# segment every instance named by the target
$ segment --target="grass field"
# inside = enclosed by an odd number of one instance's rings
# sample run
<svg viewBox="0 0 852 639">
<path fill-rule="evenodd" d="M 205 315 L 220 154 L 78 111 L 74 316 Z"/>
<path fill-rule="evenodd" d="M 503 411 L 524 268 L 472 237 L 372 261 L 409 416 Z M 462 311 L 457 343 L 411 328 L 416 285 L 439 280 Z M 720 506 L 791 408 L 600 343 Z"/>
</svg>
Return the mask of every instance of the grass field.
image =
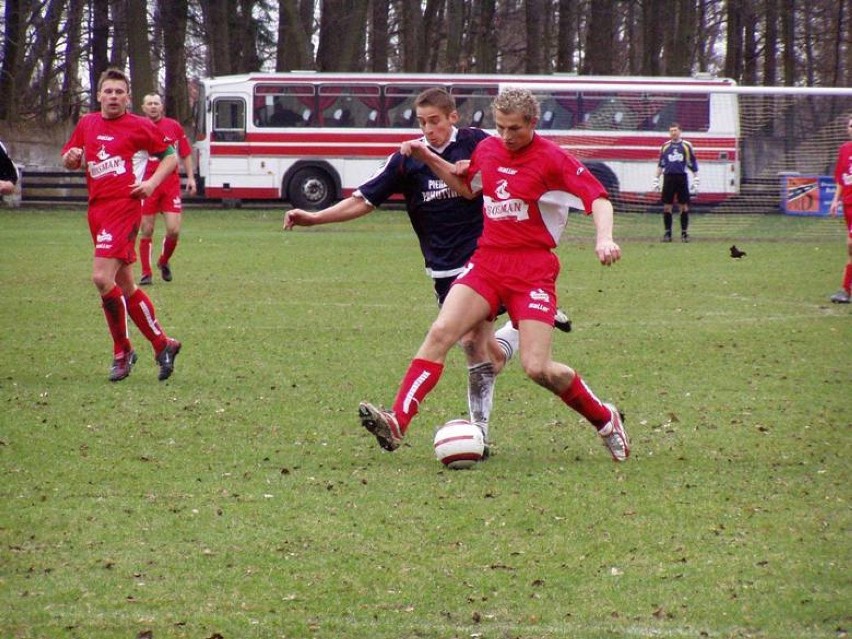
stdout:
<svg viewBox="0 0 852 639">
<path fill-rule="evenodd" d="M 589 426 L 511 365 L 498 380 L 493 426 L 495 456 L 472 471 L 444 471 L 430 450 L 434 427 L 466 412 L 464 358 L 453 351 L 444 377 L 413 424 L 403 449 L 385 454 L 356 421 L 359 400 L 390 404 L 398 382 L 436 312 L 430 286 L 404 213 L 381 211 L 346 225 L 280 232 L 280 212 L 188 210 L 170 284 L 157 280 L 150 290 L 164 328 L 185 343 L 172 380 L 158 384 L 150 347 L 134 332 L 141 358 L 129 380 L 109 385 L 110 342 L 89 273 L 91 246 L 82 209 L 0 211 L 0 473 L 0 637 L 5 639 L 122 638 L 514 639 L 643 637 L 788 639 L 846 637 L 852 621 L 850 518 L 850 308 L 826 302 L 838 286 L 846 252 L 841 221 L 773 216 L 693 216 L 693 243 L 661 245 L 658 216 L 618 216 L 616 234 L 624 249 L 624 261 L 606 270 L 593 258 L 591 221 L 574 217 L 561 247 L 560 303 L 571 312 L 575 330 L 555 337 L 555 357 L 576 367 L 596 391 L 625 410 L 634 451 L 628 463 L 615 465 Z M 727 256 L 732 242 L 749 253 L 742 261 Z"/>
</svg>

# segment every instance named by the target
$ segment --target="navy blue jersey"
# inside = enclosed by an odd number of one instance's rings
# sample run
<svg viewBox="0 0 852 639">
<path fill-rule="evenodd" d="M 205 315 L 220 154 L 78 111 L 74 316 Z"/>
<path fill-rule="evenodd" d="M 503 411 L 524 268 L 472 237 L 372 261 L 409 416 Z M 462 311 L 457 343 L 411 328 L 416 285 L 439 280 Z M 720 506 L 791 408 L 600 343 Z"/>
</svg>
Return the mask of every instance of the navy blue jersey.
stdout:
<svg viewBox="0 0 852 639">
<path fill-rule="evenodd" d="M 356 190 L 372 206 L 379 206 L 396 193 L 404 195 L 410 221 L 419 241 L 427 272 L 434 278 L 452 277 L 459 273 L 474 251 L 483 227 L 482 200 L 480 196 L 469 201 L 451 189 L 422 162 L 396 152 L 389 157 L 379 172 Z M 489 136 L 484 130 L 472 128 L 461 128 L 456 131 L 454 137 L 438 155 L 452 163 L 470 158 L 476 145 Z"/>
<path fill-rule="evenodd" d="M 687 168 L 694 173 L 698 173 L 698 166 L 693 147 L 690 143 L 682 139 L 676 142 L 670 140 L 662 145 L 660 153 L 659 165 L 664 175 L 675 174 L 685 174 Z"/>
</svg>

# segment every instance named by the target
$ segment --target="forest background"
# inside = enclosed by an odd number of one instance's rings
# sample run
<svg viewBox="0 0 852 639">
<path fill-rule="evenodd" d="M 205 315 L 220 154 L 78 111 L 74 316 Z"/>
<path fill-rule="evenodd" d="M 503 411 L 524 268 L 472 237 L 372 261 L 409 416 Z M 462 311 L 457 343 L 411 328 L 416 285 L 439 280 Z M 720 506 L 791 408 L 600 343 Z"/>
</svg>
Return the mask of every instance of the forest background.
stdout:
<svg viewBox="0 0 852 639">
<path fill-rule="evenodd" d="M 129 69 L 135 96 L 157 89 L 165 95 L 168 114 L 189 126 L 192 118 L 194 83 L 198 78 L 256 71 L 312 70 L 355 72 L 402 72 L 683 76 L 705 73 L 732 78 L 744 85 L 849 87 L 852 83 L 852 0 L 512 0 L 5 0 L 2 12 L 2 60 L 0 64 L 0 136 L 22 130 L 65 130 L 94 105 L 90 88 L 108 65 Z"/>
</svg>

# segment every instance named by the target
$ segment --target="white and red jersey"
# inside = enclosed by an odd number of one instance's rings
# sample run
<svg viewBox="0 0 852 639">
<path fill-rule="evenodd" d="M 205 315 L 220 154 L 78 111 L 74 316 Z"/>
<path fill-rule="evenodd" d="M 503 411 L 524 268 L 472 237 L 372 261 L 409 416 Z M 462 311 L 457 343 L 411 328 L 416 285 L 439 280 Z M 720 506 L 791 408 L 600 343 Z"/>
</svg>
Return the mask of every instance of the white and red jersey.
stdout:
<svg viewBox="0 0 852 639">
<path fill-rule="evenodd" d="M 499 137 L 492 137 L 481 142 L 473 153 L 467 179 L 474 192 L 481 190 L 483 194 L 484 228 L 478 246 L 505 249 L 555 248 L 566 225 L 569 211 L 573 208 L 590 213 L 593 200 L 608 197 L 606 190 L 583 164 L 554 143 L 535 134 L 531 143 L 518 152 L 509 152 Z"/>
<path fill-rule="evenodd" d="M 180 159 L 185 158 L 191 154 L 192 149 L 184 130 L 178 121 L 167 117 L 162 117 L 161 119 L 153 123 L 161 132 L 165 137 L 173 141 L 174 146 Z M 148 179 L 155 172 L 159 165 L 159 158 L 155 157 L 150 157 L 145 170 L 145 179 Z M 179 180 L 179 169 L 177 166 L 173 176 L 169 176 L 163 183 L 170 181 Z"/>
<path fill-rule="evenodd" d="M 844 211 L 852 211 L 852 140 L 845 143 L 840 147 L 835 168 L 834 177 L 838 187 L 842 189 L 840 201 L 843 203 Z"/>
<path fill-rule="evenodd" d="M 149 119 L 128 113 L 113 119 L 106 119 L 98 112 L 85 115 L 78 123 L 69 140 L 62 149 L 63 156 L 72 147 L 83 147 L 83 162 L 86 172 L 90 204 L 105 200 L 133 200 L 130 194 L 132 184 L 143 179 L 146 162 L 149 156 L 160 155 L 167 151 L 172 141 L 161 133 Z"/>
</svg>

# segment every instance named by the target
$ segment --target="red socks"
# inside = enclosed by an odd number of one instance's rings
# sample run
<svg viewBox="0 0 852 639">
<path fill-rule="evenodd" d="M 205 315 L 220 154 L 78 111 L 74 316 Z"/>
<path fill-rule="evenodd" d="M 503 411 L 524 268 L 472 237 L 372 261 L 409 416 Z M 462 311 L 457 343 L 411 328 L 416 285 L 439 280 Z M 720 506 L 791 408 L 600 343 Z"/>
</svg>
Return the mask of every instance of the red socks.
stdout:
<svg viewBox="0 0 852 639">
<path fill-rule="evenodd" d="M 419 405 L 436 385 L 441 377 L 444 368 L 443 364 L 421 359 L 413 359 L 402 381 L 393 406 L 393 411 L 402 432 L 406 431 L 410 422 L 419 410 Z"/>
<path fill-rule="evenodd" d="M 611 412 L 594 394 L 580 377 L 579 373 L 575 373 L 575 377 L 568 388 L 559 396 L 567 405 L 584 417 L 598 429 L 606 425 L 611 419 Z"/>
<path fill-rule="evenodd" d="M 852 294 L 852 264 L 847 264 L 844 271 L 843 282 L 842 288 L 848 293 Z"/>
<path fill-rule="evenodd" d="M 151 252 L 152 240 L 149 238 L 141 238 L 139 242 L 139 250 L 141 266 L 141 274 L 144 276 L 148 276 L 152 275 L 151 262 Z"/>
<path fill-rule="evenodd" d="M 169 263 L 170 259 L 176 248 L 178 241 L 177 237 L 166 236 L 163 241 L 163 245 L 162 254 L 158 260 L 158 265 L 167 264 Z"/>
<path fill-rule="evenodd" d="M 154 307 L 151 301 L 145 292 L 138 287 L 135 292 L 127 300 L 127 309 L 133 321 L 140 331 L 151 343 L 156 353 L 158 353 L 167 345 L 167 338 L 157 321 Z"/>
<path fill-rule="evenodd" d="M 106 295 L 102 296 L 102 304 L 104 313 L 114 344 L 114 355 L 119 356 L 132 349 L 129 339 L 127 329 L 127 310 L 123 296 L 120 288 L 116 285 Z"/>
</svg>

